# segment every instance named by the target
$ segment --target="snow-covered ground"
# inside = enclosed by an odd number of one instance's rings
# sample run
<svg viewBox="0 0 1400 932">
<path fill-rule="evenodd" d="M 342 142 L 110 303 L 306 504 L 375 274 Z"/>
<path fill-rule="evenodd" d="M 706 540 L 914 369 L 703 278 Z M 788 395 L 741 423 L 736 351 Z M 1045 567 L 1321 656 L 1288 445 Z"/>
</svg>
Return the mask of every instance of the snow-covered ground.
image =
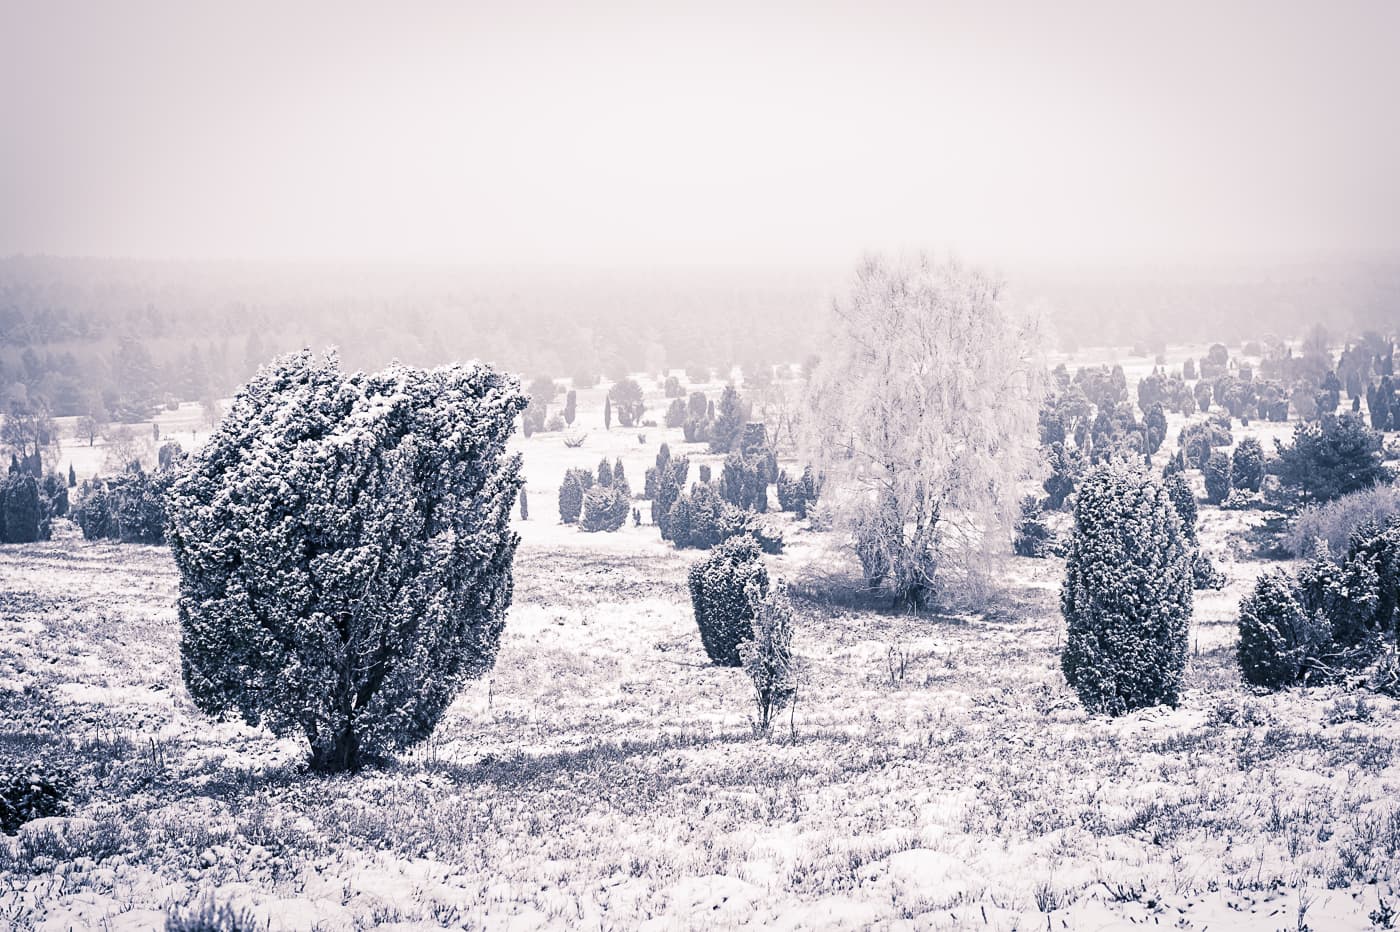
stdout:
<svg viewBox="0 0 1400 932">
<path fill-rule="evenodd" d="M 1237 601 L 1265 565 L 1244 536 L 1265 513 L 1202 508 L 1202 540 L 1231 581 L 1224 591 L 1197 593 L 1185 697 L 1179 709 L 1153 709 L 1114 720 L 1086 716 L 1059 673 L 1061 561 L 1012 558 L 989 610 L 962 617 L 913 617 L 844 607 L 840 599 L 803 598 L 796 642 L 804 681 L 795 710 L 769 740 L 753 737 L 745 674 L 705 663 L 684 581 L 695 551 L 674 551 L 646 524 L 594 535 L 559 525 L 554 495 L 563 469 L 621 456 L 635 490 L 669 430 L 601 428 L 601 388 L 579 403 L 590 436 L 577 451 L 551 433 L 521 441 L 532 500 L 516 562 L 516 592 L 494 673 L 466 689 L 429 742 L 385 769 L 331 778 L 301 772 L 302 746 L 237 723 L 211 723 L 194 710 L 180 680 L 173 562 L 164 548 L 84 542 L 65 521 L 53 542 L 0 549 L 0 760 L 44 760 L 79 776 L 71 817 L 32 824 L 0 845 L 0 928 L 159 929 L 169 908 L 209 899 L 248 907 L 273 929 L 590 928 L 1110 929 L 1137 925 L 1183 929 L 1386 928 L 1400 866 L 1400 709 L 1393 700 L 1326 689 L 1257 696 L 1241 687 L 1233 656 Z M 792 578 L 831 554 L 826 538 L 782 516 L 790 546 L 771 568 Z M 649 419 L 665 410 L 649 391 Z"/>
<path fill-rule="evenodd" d="M 1003 928 L 1112 928 L 1134 921 L 1197 929 L 1296 927 L 1301 905 L 1312 928 L 1365 928 L 1393 884 L 1400 847 L 1395 703 L 1322 691 L 1255 697 L 1242 690 L 1232 660 L 1234 604 L 1259 567 L 1229 560 L 1230 588 L 1198 599 L 1184 704 L 1112 720 L 1086 717 L 1059 675 L 1058 561 L 1014 560 L 998 610 L 976 617 L 919 619 L 803 603 L 798 645 L 806 680 L 794 715 L 771 741 L 752 738 L 744 674 L 706 665 L 684 591 L 685 555 L 630 527 L 600 551 L 591 535 L 564 533 L 523 542 L 517 562 L 517 593 L 495 673 L 465 692 L 432 739 L 390 769 L 331 779 L 299 773 L 300 746 L 234 723 L 210 723 L 194 712 L 179 680 L 172 562 L 162 548 L 84 543 L 70 533 L 46 545 L 0 549 L 0 663 L 6 756 L 59 762 L 82 774 L 75 820 L 28 828 L 3 856 L 0 916 L 14 927 L 149 929 L 169 906 L 211 895 L 249 905 L 279 928 L 569 927 Z M 1221 523 L 1244 519 L 1207 509 L 1205 535 L 1224 552 Z M 902 680 L 891 677 L 891 649 L 909 658 Z"/>
</svg>

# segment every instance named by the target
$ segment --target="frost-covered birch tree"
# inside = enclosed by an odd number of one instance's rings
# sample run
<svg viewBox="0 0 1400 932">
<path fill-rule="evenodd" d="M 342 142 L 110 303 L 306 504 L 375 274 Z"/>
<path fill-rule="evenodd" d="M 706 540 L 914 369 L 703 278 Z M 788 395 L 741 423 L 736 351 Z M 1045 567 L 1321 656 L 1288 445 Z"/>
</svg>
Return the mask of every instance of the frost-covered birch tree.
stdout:
<svg viewBox="0 0 1400 932">
<path fill-rule="evenodd" d="M 925 607 L 942 587 L 974 585 L 985 579 L 994 556 L 1008 550 L 1018 503 L 1017 484 L 1036 464 L 1038 414 L 1046 383 L 1040 314 L 1012 312 L 997 279 L 975 268 L 922 255 L 897 261 L 871 256 L 858 269 L 848 297 L 834 303 L 822 361 L 811 379 L 803 425 L 808 456 L 824 478 L 835 527 L 850 535 L 871 587 L 888 582 L 899 605 Z"/>
</svg>

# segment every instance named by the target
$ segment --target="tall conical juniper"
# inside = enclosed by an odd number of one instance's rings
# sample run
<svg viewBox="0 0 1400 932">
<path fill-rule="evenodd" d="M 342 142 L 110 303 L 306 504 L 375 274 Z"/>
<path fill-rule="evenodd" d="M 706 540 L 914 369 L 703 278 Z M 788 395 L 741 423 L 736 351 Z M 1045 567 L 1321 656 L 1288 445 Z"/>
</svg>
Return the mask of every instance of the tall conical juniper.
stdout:
<svg viewBox="0 0 1400 932">
<path fill-rule="evenodd" d="M 522 483 L 519 456 L 506 455 L 505 444 L 527 399 L 514 381 L 481 364 L 424 370 L 396 365 L 376 374 L 343 375 L 333 354 L 319 360 L 304 350 L 267 365 L 240 391 L 227 415 L 169 492 L 172 549 L 179 572 L 182 674 L 197 707 L 211 715 L 234 714 L 282 733 L 303 733 L 311 745 L 313 767 L 334 770 L 355 767 L 427 737 L 463 683 L 493 665 L 513 587 L 512 562 L 518 539 L 509 529 L 510 514 Z"/>
<path fill-rule="evenodd" d="M 1154 704 L 1176 704 L 1185 665 L 1192 596 L 1191 548 L 1169 493 L 1144 468 L 1116 461 L 1094 469 L 1083 482 L 1074 508 L 1075 526 L 1068 550 L 1061 605 L 1068 632 L 1061 665 L 1067 680 L 1090 711 L 1115 715 Z"/>
</svg>

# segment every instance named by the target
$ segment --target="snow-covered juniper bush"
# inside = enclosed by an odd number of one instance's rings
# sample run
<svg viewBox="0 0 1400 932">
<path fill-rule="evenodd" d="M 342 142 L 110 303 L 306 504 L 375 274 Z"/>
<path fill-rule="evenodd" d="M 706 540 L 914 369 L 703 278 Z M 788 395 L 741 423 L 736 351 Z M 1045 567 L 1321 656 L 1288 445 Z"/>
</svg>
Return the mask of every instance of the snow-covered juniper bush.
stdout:
<svg viewBox="0 0 1400 932">
<path fill-rule="evenodd" d="M 166 494 L 184 460 L 179 460 L 170 468 L 161 469 L 149 474 L 137 471 L 105 479 L 97 478 L 85 483 L 74 511 L 74 520 L 78 523 L 87 539 L 111 538 L 127 543 L 162 544 L 166 539 L 167 517 Z"/>
<path fill-rule="evenodd" d="M 1208 503 L 1219 505 L 1228 496 L 1232 486 L 1231 477 L 1231 459 L 1224 451 L 1216 450 L 1210 453 L 1203 468 L 1203 475 Z"/>
<path fill-rule="evenodd" d="M 1365 670 L 1381 655 L 1384 641 L 1390 637 L 1392 608 L 1386 604 L 1383 579 L 1386 545 L 1384 532 L 1374 526 L 1360 531 L 1343 561 L 1335 562 L 1327 544 L 1321 541 L 1316 556 L 1300 568 L 1295 578 L 1282 569 L 1258 577 L 1253 592 L 1241 601 L 1238 625 L 1240 638 L 1237 655 L 1243 678 L 1253 685 L 1276 689 L 1302 682 L 1329 682 Z"/>
<path fill-rule="evenodd" d="M 625 524 L 630 508 L 630 491 L 625 481 L 619 481 L 615 477 L 609 485 L 597 484 L 584 494 L 580 526 L 585 532 L 617 531 Z"/>
<path fill-rule="evenodd" d="M 18 471 L 0 480 L 0 541 L 7 543 L 27 543 L 48 539 L 50 526 L 45 501 L 36 478 L 26 472 Z"/>
<path fill-rule="evenodd" d="M 819 493 L 818 485 L 813 476 L 811 467 L 807 465 L 798 479 L 791 479 L 785 470 L 779 473 L 777 481 L 777 490 L 781 511 L 794 512 L 799 519 L 806 519 L 809 511 L 816 503 Z"/>
<path fill-rule="evenodd" d="M 1261 487 L 1264 474 L 1264 458 L 1262 446 L 1255 437 L 1246 437 L 1239 442 L 1232 456 L 1231 465 L 1231 482 L 1234 487 L 1257 493 Z"/>
<path fill-rule="evenodd" d="M 768 575 L 761 559 L 759 545 L 751 536 L 741 535 L 722 542 L 704 559 L 691 566 L 688 579 L 693 607 L 702 643 L 707 654 L 714 663 L 726 666 L 741 666 L 740 644 L 753 638 L 754 610 L 750 587 L 761 597 L 768 592 Z"/>
<path fill-rule="evenodd" d="M 1258 576 L 1254 589 L 1241 601 L 1238 625 L 1239 635 L 1237 658 L 1243 679 L 1253 685 L 1274 689 L 1295 684 L 1304 678 L 1330 638 L 1330 625 L 1322 614 L 1307 611 L 1300 600 L 1296 580 L 1283 569 Z"/>
<path fill-rule="evenodd" d="M 579 520 L 585 494 L 593 486 L 593 474 L 590 470 L 581 468 L 572 468 L 567 470 L 561 482 L 558 495 L 558 503 L 561 522 L 567 524 L 575 523 Z"/>
<path fill-rule="evenodd" d="M 314 768 L 352 768 L 427 737 L 465 680 L 492 666 L 512 593 L 512 562 L 518 540 L 508 525 L 521 480 L 519 456 L 506 455 L 505 444 L 527 399 L 514 381 L 483 365 L 451 366 L 426 371 L 396 364 L 376 374 L 343 374 L 334 355 L 318 358 L 303 350 L 266 366 L 239 392 L 229 413 L 169 491 L 172 551 L 179 571 L 182 674 L 196 706 L 211 715 L 235 714 L 284 734 L 301 732 L 309 740 Z"/>
<path fill-rule="evenodd" d="M 1194 493 L 1182 471 L 1175 471 L 1164 477 L 1163 484 L 1177 512 L 1181 525 L 1181 529 L 1190 544 L 1194 546 L 1197 536 L 1198 509 Z"/>
<path fill-rule="evenodd" d="M 667 445 L 663 444 L 656 460 L 653 495 L 651 501 L 651 516 L 653 523 L 657 525 L 663 540 L 672 539 L 669 521 L 671 510 L 688 482 L 689 457 L 684 455 L 672 458 Z"/>
<path fill-rule="evenodd" d="M 1081 487 L 1074 509 L 1075 525 L 1068 550 L 1061 605 L 1067 625 L 1067 641 L 1062 657 L 1062 670 L 1088 710 L 1115 715 L 1154 704 L 1176 704 L 1186 659 L 1188 625 L 1192 607 L 1191 548 L 1181 529 L 1180 519 L 1167 491 L 1143 468 L 1115 461 L 1092 470 Z"/>
<path fill-rule="evenodd" d="M 1074 490 L 1076 484 L 1085 469 L 1085 458 L 1078 449 L 1065 446 L 1064 442 L 1056 441 L 1051 444 L 1047 455 L 1051 474 L 1043 481 L 1043 488 L 1047 494 L 1046 507 L 1052 510 L 1060 510 Z"/>
</svg>

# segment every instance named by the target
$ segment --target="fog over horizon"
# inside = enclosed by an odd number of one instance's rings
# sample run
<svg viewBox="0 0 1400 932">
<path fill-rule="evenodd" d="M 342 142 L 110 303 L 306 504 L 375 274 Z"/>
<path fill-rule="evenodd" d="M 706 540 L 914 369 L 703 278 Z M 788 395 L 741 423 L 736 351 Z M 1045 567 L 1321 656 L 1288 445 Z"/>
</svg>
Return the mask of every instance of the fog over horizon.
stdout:
<svg viewBox="0 0 1400 932">
<path fill-rule="evenodd" d="M 122 4 L 0 2 L 0 126 L 0 254 L 586 269 L 704 268 L 847 269 L 866 250 L 929 248 L 1031 275 L 1086 269 L 1391 263 L 1400 252 L 1400 81 L 1400 5 L 1381 2 L 1145 5 L 1008 3 L 736 5 L 407 4 L 255 3 L 224 8 L 147 0 Z"/>
</svg>

